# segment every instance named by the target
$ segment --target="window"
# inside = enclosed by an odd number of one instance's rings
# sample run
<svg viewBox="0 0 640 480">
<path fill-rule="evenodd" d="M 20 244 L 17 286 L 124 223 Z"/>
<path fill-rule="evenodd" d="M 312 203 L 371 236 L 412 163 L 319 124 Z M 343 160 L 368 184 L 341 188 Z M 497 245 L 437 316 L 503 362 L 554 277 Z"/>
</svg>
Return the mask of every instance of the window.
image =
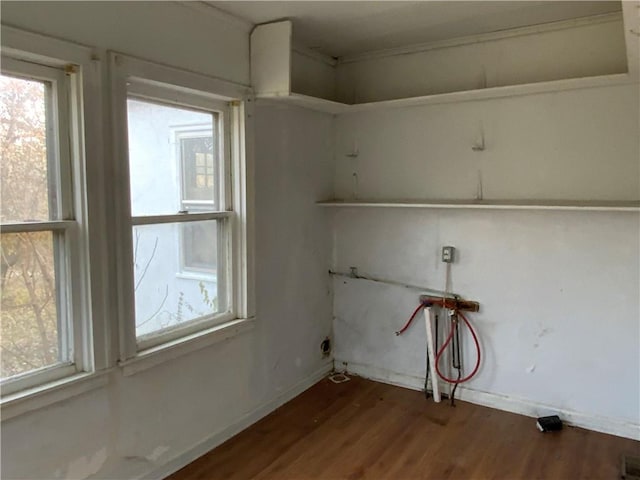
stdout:
<svg viewBox="0 0 640 480">
<path fill-rule="evenodd" d="M 213 135 L 211 129 L 202 131 L 201 126 L 194 125 L 187 127 L 176 129 L 175 134 L 181 181 L 181 212 L 202 212 L 216 209 L 219 175 L 219 157 L 217 153 L 217 138 Z M 201 241 L 204 238 L 217 239 L 214 229 L 215 225 L 194 225 L 184 224 L 180 232 L 180 272 L 198 275 L 216 275 L 216 256 L 217 246 Z"/>
<path fill-rule="evenodd" d="M 190 207 L 196 208 L 201 205 L 214 207 L 216 200 L 216 190 L 218 156 L 216 139 L 210 130 L 176 131 L 182 188 L 181 194 L 182 206 L 186 210 Z"/>
<path fill-rule="evenodd" d="M 230 213 L 226 211 L 224 172 L 228 164 L 226 160 L 223 121 L 227 108 L 225 104 L 208 102 L 198 108 L 165 104 L 129 95 L 127 106 L 131 211 L 133 216 L 133 255 L 135 302 L 136 335 L 140 344 L 163 340 L 162 336 L 193 323 L 210 321 L 228 312 L 226 264 Z M 175 129 L 190 124 L 200 124 L 198 136 L 187 135 L 183 131 L 175 144 Z M 183 268 L 209 273 L 199 278 L 180 278 L 175 274 Z"/>
<path fill-rule="evenodd" d="M 156 364 L 251 328 L 252 304 L 250 300 L 251 246 L 249 231 L 253 222 L 247 208 L 251 171 L 245 160 L 245 132 L 247 87 L 114 54 L 105 57 L 89 48 L 3 26 L 0 77 L 0 328 L 0 401 L 4 419 L 106 384 L 111 377 L 100 373 L 120 363 L 125 374 Z M 107 114 L 103 100 L 112 101 L 113 152 L 105 148 L 102 135 Z M 103 82 L 102 71 L 110 60 L 110 89 Z"/>
<path fill-rule="evenodd" d="M 144 353 L 161 351 L 164 346 L 247 317 L 247 220 L 245 202 L 246 178 L 242 129 L 244 120 L 243 105 L 215 89 L 217 83 L 237 97 L 243 95 L 236 86 L 230 89 L 221 82 L 119 55 L 113 53 L 115 92 L 115 127 L 119 136 L 116 142 L 121 147 L 122 171 L 127 173 L 126 182 L 122 182 L 125 195 L 121 195 L 120 250 L 119 254 L 123 348 L 120 361 L 132 359 Z"/>
<path fill-rule="evenodd" d="M 76 89 L 77 74 L 62 69 L 3 57 L 0 81 L 0 137 L 2 152 L 0 167 L 1 204 L 0 208 L 1 236 L 0 253 L 1 319 L 0 352 L 2 359 L 0 369 L 3 395 L 89 369 L 92 365 L 86 360 L 87 346 L 83 341 L 87 317 L 82 308 L 86 278 L 81 267 L 85 242 L 78 219 L 82 217 L 83 204 L 78 196 L 74 196 L 74 184 L 82 182 L 74 155 L 80 140 L 73 128 L 77 114 L 72 107 L 71 99 Z"/>
</svg>

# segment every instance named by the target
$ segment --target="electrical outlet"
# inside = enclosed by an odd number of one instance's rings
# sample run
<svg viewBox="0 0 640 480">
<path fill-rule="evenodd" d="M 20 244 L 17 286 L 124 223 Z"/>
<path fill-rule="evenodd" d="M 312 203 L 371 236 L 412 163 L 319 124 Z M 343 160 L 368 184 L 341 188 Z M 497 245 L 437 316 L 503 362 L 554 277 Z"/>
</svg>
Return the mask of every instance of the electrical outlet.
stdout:
<svg viewBox="0 0 640 480">
<path fill-rule="evenodd" d="M 325 338 L 321 343 L 321 351 L 324 357 L 325 356 L 329 356 L 331 352 L 331 342 L 329 337 L 325 337 Z"/>
<path fill-rule="evenodd" d="M 455 247 L 451 246 L 443 246 L 442 251 L 442 262 L 449 263 L 453 263 L 455 258 Z"/>
</svg>

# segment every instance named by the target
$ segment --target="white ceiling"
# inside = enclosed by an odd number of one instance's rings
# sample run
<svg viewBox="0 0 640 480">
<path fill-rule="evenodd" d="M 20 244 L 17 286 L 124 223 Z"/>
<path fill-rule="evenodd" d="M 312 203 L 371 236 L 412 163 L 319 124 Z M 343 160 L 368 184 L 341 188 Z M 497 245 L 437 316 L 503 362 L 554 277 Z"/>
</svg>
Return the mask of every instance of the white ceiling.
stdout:
<svg viewBox="0 0 640 480">
<path fill-rule="evenodd" d="M 453 38 L 606 13 L 621 11 L 620 1 L 451 1 L 217 1 L 209 1 L 208 3 L 230 14 L 256 24 L 287 18 L 293 20 L 295 41 L 306 46 L 335 57 L 415 44 L 449 39 Z"/>
</svg>

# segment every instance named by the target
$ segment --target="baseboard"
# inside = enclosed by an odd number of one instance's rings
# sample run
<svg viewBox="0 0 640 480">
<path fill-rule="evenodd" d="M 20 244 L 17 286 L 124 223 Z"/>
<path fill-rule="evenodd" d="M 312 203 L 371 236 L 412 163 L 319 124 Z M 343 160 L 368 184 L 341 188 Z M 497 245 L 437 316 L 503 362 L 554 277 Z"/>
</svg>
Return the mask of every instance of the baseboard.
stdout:
<svg viewBox="0 0 640 480">
<path fill-rule="evenodd" d="M 328 362 L 309 376 L 300 381 L 268 402 L 249 412 L 229 425 L 217 431 L 210 436 L 184 451 L 157 468 L 139 477 L 141 479 L 158 479 L 165 478 L 190 463 L 237 434 L 275 410 L 282 405 L 291 400 L 315 384 L 333 370 L 333 362 Z"/>
<path fill-rule="evenodd" d="M 545 415 L 556 414 L 560 416 L 565 424 L 640 441 L 640 425 L 616 419 L 604 417 L 563 409 L 559 409 L 549 405 L 504 395 L 481 391 L 467 388 L 461 385 L 456 392 L 456 396 L 461 400 L 476 404 L 531 417 L 537 417 Z M 384 383 L 417 390 L 424 390 L 424 378 L 393 372 L 377 367 L 335 359 L 335 365 L 346 365 L 346 372 L 359 376 Z M 448 392 L 448 387 L 443 384 L 440 391 Z"/>
</svg>

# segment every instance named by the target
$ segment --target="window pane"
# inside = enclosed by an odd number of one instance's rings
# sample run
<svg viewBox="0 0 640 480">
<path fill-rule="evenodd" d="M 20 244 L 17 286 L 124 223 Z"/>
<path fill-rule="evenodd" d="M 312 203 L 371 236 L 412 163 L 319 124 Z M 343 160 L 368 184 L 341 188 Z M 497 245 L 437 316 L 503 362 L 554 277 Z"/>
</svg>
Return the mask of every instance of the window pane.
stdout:
<svg viewBox="0 0 640 480">
<path fill-rule="evenodd" d="M 224 259 L 227 257 L 223 247 L 227 244 L 223 241 L 224 221 L 224 220 L 137 226 L 133 230 L 136 333 L 138 337 L 173 328 L 194 320 L 226 311 L 225 280 Z M 191 262 L 191 268 L 185 268 L 185 262 Z"/>
<path fill-rule="evenodd" d="M 48 167 L 47 135 L 47 106 L 49 85 L 42 82 L 0 75 L 0 135 L 2 158 L 0 165 L 1 200 L 0 217 L 1 222 L 17 222 L 35 220 L 47 220 L 55 216 L 54 199 L 54 189 L 50 187 L 49 176 L 54 177 Z"/>
<path fill-rule="evenodd" d="M 196 201 L 211 201 L 214 197 L 214 182 L 215 178 L 214 167 L 214 158 L 212 137 L 200 136 L 201 137 L 180 138 L 180 160 L 182 167 L 182 181 L 183 187 L 182 198 L 183 202 Z M 188 211 L 188 202 L 183 209 Z"/>
<path fill-rule="evenodd" d="M 202 272 L 207 273 L 215 273 L 217 262 L 217 224 L 214 222 L 190 222 L 181 224 L 181 233 L 182 269 L 186 271 Z M 203 239 L 209 239 L 204 242 Z"/>
<path fill-rule="evenodd" d="M 38 232 L 34 233 L 1 234 L 1 255 L 1 334 L 0 343 L 1 365 L 2 379 L 58 363 L 61 359 L 58 336 L 59 337 L 56 284 L 56 273 L 54 265 L 54 240 L 51 232 Z"/>
<path fill-rule="evenodd" d="M 209 210 L 217 209 L 218 181 L 216 177 L 219 150 L 215 124 L 217 120 L 217 115 L 171 106 L 162 105 L 130 98 L 127 102 L 131 197 L 132 216 L 172 214 L 191 209 L 190 201 Z"/>
</svg>

